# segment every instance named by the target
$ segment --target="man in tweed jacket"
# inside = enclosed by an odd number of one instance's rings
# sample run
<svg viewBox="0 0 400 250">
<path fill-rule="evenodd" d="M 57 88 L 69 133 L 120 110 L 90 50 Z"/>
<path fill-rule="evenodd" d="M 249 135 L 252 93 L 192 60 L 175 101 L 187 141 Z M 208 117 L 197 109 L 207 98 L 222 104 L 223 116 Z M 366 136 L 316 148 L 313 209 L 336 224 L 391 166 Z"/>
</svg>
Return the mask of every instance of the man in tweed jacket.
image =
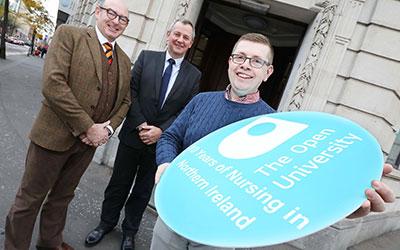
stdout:
<svg viewBox="0 0 400 250">
<path fill-rule="evenodd" d="M 22 250 L 29 249 L 34 223 L 40 210 L 40 231 L 36 249 L 74 249 L 63 241 L 62 234 L 65 224 L 68 205 L 74 196 L 74 191 L 81 177 L 91 161 L 97 146 L 105 143 L 122 121 L 128 111 L 130 103 L 130 60 L 115 42 L 116 38 L 120 36 L 128 25 L 128 10 L 122 0 L 105 0 L 99 2 L 95 12 L 96 20 L 96 29 L 60 26 L 55 34 L 46 57 L 43 74 L 43 100 L 41 109 L 30 133 L 31 142 L 28 149 L 25 171 L 14 202 L 6 219 L 5 250 L 15 249 Z"/>
</svg>

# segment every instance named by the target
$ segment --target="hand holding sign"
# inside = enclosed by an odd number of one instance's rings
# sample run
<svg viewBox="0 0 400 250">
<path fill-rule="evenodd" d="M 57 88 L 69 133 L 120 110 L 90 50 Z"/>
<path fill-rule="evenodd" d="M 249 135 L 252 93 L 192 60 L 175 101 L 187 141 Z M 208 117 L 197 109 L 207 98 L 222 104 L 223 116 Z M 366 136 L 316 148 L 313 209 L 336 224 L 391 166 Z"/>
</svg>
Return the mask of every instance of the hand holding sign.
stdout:
<svg viewBox="0 0 400 250">
<path fill-rule="evenodd" d="M 371 184 L 374 189 L 367 189 L 365 192 L 367 200 L 362 203 L 361 207 L 346 218 L 355 218 L 365 216 L 371 212 L 383 212 L 385 209 L 385 202 L 391 203 L 395 201 L 395 196 L 393 192 L 385 183 L 375 180 Z M 383 170 L 383 175 L 389 174 L 394 168 L 389 164 L 385 164 Z"/>
<path fill-rule="evenodd" d="M 155 184 L 158 184 L 162 175 L 167 168 L 169 167 L 170 163 L 164 163 L 160 165 L 157 168 L 156 174 L 155 177 Z"/>
<path fill-rule="evenodd" d="M 362 204 L 363 208 L 353 216 L 363 215 L 370 210 L 381 211 L 384 201 L 393 201 L 393 193 L 380 182 L 373 182 L 379 188 L 375 191 L 369 189 L 366 193 L 370 202 L 363 203 L 365 198 L 364 190 L 371 187 L 371 180 L 381 178 L 383 159 L 379 145 L 369 133 L 357 125 L 345 119 L 328 114 L 309 112 L 291 112 L 255 117 L 237 122 L 214 132 L 193 144 L 175 159 L 162 178 L 156 191 L 156 205 L 160 216 L 166 224 L 179 234 L 194 241 L 209 245 L 228 247 L 252 247 L 270 245 L 288 241 L 307 235 L 322 229 L 349 215 Z"/>
</svg>

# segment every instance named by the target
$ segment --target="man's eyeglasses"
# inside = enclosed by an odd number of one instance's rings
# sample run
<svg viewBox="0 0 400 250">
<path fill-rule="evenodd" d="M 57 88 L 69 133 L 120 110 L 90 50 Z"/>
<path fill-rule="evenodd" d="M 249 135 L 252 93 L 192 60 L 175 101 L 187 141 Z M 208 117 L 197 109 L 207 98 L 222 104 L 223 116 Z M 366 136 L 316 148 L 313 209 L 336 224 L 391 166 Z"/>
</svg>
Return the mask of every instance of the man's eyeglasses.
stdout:
<svg viewBox="0 0 400 250">
<path fill-rule="evenodd" d="M 122 15 L 118 15 L 115 11 L 110 8 L 106 8 L 99 6 L 99 8 L 106 11 L 107 17 L 111 20 L 113 20 L 118 17 L 119 24 L 126 25 L 130 22 L 129 21 L 128 17 Z"/>
<path fill-rule="evenodd" d="M 249 57 L 239 54 L 232 54 L 230 57 L 233 63 L 238 64 L 243 64 L 248 59 L 251 66 L 255 68 L 261 68 L 265 65 L 269 66 L 270 64 L 266 61 L 262 59 L 254 57 L 253 58 Z"/>
</svg>

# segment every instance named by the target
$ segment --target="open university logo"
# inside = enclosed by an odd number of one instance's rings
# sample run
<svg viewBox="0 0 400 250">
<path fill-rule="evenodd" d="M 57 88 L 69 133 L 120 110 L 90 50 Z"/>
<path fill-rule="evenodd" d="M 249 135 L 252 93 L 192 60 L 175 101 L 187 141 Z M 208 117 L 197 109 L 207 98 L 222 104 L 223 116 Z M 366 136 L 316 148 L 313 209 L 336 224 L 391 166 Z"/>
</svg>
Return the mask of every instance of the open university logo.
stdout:
<svg viewBox="0 0 400 250">
<path fill-rule="evenodd" d="M 384 160 L 379 143 L 370 133 L 353 122 L 340 117 L 325 113 L 308 111 L 306 112 L 284 112 L 248 118 L 228 125 L 213 132 L 194 143 L 173 160 L 158 184 L 155 194 L 155 202 L 159 216 L 173 230 L 184 237 L 199 243 L 218 247 L 235 248 L 248 248 L 273 245 L 297 239 L 321 230 L 342 219 L 355 210 L 365 201 L 365 189 L 370 188 L 372 179 L 380 179 Z"/>
<path fill-rule="evenodd" d="M 221 155 L 227 158 L 234 159 L 246 159 L 256 157 L 264 154 L 274 149 L 291 138 L 308 128 L 307 124 L 300 123 L 263 116 L 260 118 L 252 122 L 223 139 L 219 145 L 218 150 Z"/>
</svg>

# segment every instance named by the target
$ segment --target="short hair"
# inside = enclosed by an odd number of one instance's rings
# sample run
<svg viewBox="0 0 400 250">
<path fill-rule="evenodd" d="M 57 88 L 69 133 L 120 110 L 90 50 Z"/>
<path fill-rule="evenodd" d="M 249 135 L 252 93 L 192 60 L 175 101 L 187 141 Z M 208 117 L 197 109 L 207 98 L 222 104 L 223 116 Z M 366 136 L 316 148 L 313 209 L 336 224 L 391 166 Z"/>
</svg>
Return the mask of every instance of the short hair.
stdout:
<svg viewBox="0 0 400 250">
<path fill-rule="evenodd" d="M 103 6 L 105 2 L 105 0 L 98 0 L 97 3 L 99 6 Z"/>
<path fill-rule="evenodd" d="M 269 58 L 268 59 L 270 64 L 272 64 L 273 59 L 274 55 L 274 50 L 269 40 L 266 36 L 259 33 L 249 33 L 242 35 L 235 44 L 232 51 L 234 51 L 240 41 L 249 41 L 266 45 L 267 46 L 270 48 Z"/>
<path fill-rule="evenodd" d="M 178 22 L 183 24 L 184 25 L 190 25 L 192 28 L 192 40 L 194 40 L 195 36 L 195 28 L 191 21 L 187 19 L 180 19 L 176 20 L 172 23 L 168 29 L 168 32 L 171 32 L 176 24 L 177 22 L 178 24 Z"/>
</svg>

